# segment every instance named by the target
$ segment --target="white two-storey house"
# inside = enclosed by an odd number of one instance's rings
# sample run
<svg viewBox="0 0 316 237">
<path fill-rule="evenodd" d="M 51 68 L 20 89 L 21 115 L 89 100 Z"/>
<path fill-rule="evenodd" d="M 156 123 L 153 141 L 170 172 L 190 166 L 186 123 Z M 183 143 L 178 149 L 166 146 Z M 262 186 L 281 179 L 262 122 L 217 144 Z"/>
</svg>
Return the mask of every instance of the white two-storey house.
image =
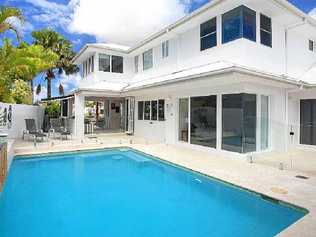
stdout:
<svg viewBox="0 0 316 237">
<path fill-rule="evenodd" d="M 127 132 L 151 140 L 171 144 L 176 144 L 244 154 L 272 150 L 285 151 L 292 147 L 302 145 L 316 145 L 316 21 L 296 8 L 285 0 L 214 0 L 131 48 L 116 45 L 98 44 L 88 44 L 74 57 L 74 63 L 82 67 L 83 79 L 75 93 L 64 101 L 64 116 L 74 116 L 74 134 L 80 139 L 87 131 L 85 127 L 85 102 L 90 101 L 99 101 L 104 118 L 96 123 L 107 131 L 123 129 Z"/>
</svg>

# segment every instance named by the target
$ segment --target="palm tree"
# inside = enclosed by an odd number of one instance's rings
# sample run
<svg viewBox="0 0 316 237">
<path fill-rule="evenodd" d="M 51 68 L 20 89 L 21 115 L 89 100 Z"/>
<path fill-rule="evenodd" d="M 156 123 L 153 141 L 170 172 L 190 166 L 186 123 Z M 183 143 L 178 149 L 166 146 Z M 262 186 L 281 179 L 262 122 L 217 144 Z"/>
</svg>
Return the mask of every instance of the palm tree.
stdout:
<svg viewBox="0 0 316 237">
<path fill-rule="evenodd" d="M 14 25 L 12 21 L 12 18 L 16 18 L 22 22 L 24 21 L 24 18 L 22 12 L 18 9 L 13 7 L 9 7 L 1 6 L 0 9 L 0 34 L 1 34 L 9 30 L 10 30 L 14 31 L 19 41 L 20 41 L 21 38 L 18 29 Z"/>
<path fill-rule="evenodd" d="M 47 98 L 51 98 L 51 87 L 52 81 L 56 76 L 56 74 L 62 74 L 64 71 L 67 76 L 74 73 L 78 73 L 79 69 L 76 65 L 72 64 L 72 60 L 76 53 L 72 49 L 72 45 L 70 41 L 66 39 L 58 33 L 50 29 L 42 29 L 44 30 L 36 31 L 32 32 L 32 36 L 34 39 L 34 44 L 43 46 L 45 49 L 50 50 L 57 54 L 59 58 L 54 66 L 50 68 L 46 71 L 46 76 L 45 78 L 47 82 Z"/>
<path fill-rule="evenodd" d="M 16 79 L 17 80 L 22 80 L 26 82 L 32 82 L 32 79 L 39 73 L 44 72 L 55 65 L 59 58 L 56 54 L 49 50 L 44 49 L 41 45 L 29 45 L 25 43 L 21 43 L 19 47 L 14 47 L 8 39 L 4 39 L 2 47 L 0 47 L 0 101 L 10 101 L 10 90 Z"/>
</svg>

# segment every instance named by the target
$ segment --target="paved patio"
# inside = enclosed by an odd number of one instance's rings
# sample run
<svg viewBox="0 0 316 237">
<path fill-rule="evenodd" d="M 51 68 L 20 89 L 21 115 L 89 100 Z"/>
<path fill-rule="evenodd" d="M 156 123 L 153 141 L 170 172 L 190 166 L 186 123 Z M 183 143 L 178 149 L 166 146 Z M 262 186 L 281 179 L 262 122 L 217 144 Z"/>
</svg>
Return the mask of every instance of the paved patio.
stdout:
<svg viewBox="0 0 316 237">
<path fill-rule="evenodd" d="M 141 138 L 133 137 L 122 134 L 116 134 L 92 139 L 85 138 L 84 141 L 75 141 L 77 140 L 59 142 L 54 140 L 47 143 L 40 144 L 35 148 L 31 143 L 16 141 L 14 146 L 16 154 L 26 154 L 61 151 L 103 148 L 127 146 L 141 151 L 159 158 L 199 172 L 231 183 L 242 187 L 304 208 L 309 210 L 309 214 L 278 235 L 284 237 L 303 236 L 312 237 L 316 236 L 316 175 L 313 160 L 311 165 L 309 157 L 313 157 L 314 151 L 310 150 L 298 150 L 292 151 L 288 154 L 291 159 L 295 159 L 295 166 L 288 167 L 285 165 L 284 170 L 280 170 L 278 165 L 282 159 L 289 161 L 287 154 L 267 153 L 266 156 L 256 157 L 255 162 L 251 164 L 245 160 L 234 159 L 223 156 L 216 153 L 191 149 L 189 148 L 163 144 L 153 144 Z M 298 175 L 308 175 L 309 179 L 302 179 L 295 177 Z M 275 162 L 273 157 L 278 160 Z"/>
</svg>

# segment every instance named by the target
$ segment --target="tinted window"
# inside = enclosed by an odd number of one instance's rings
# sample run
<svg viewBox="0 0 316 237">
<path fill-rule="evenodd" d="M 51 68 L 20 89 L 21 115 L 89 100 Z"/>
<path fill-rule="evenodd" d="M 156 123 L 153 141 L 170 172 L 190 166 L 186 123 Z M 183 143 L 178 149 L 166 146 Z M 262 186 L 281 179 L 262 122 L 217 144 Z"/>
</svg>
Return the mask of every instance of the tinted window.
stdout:
<svg viewBox="0 0 316 237">
<path fill-rule="evenodd" d="M 256 12 L 246 7 L 242 7 L 243 21 L 243 37 L 250 40 L 255 41 L 256 41 Z"/>
<path fill-rule="evenodd" d="M 62 103 L 62 117 L 68 117 L 68 100 L 63 100 Z"/>
<path fill-rule="evenodd" d="M 235 40 L 242 37 L 253 41 L 256 41 L 256 12 L 244 6 L 240 6 L 240 7 L 234 9 L 226 13 L 222 16 L 222 42 L 225 43 Z"/>
<path fill-rule="evenodd" d="M 261 44 L 271 47 L 272 47 L 272 25 L 271 18 L 268 17 L 262 14 L 260 16 L 260 30 Z"/>
<path fill-rule="evenodd" d="M 145 70 L 149 69 L 153 67 L 153 50 L 151 49 L 143 53 L 143 70 Z"/>
<path fill-rule="evenodd" d="M 158 102 L 156 101 L 151 101 L 151 120 L 157 120 L 158 110 Z"/>
<path fill-rule="evenodd" d="M 143 120 L 144 112 L 144 102 L 143 101 L 139 101 L 138 104 L 138 120 Z"/>
<path fill-rule="evenodd" d="M 135 73 L 138 73 L 138 68 L 139 60 L 139 56 L 135 56 L 134 61 Z"/>
<path fill-rule="evenodd" d="M 150 101 L 146 101 L 144 105 L 144 119 L 146 120 L 150 120 L 150 110 L 151 104 L 150 106 Z"/>
<path fill-rule="evenodd" d="M 163 100 L 159 100 L 158 103 L 158 115 L 159 121 L 164 121 L 165 119 L 165 101 Z"/>
<path fill-rule="evenodd" d="M 162 57 L 165 58 L 169 56 L 169 41 L 166 41 L 162 43 Z"/>
<path fill-rule="evenodd" d="M 246 94 L 231 94 L 227 95 L 223 95 L 222 98 L 222 149 L 235 152 L 244 153 L 251 152 L 256 150 L 256 95 Z"/>
<path fill-rule="evenodd" d="M 117 56 L 112 56 L 112 72 L 115 73 L 123 73 L 123 57 Z"/>
<path fill-rule="evenodd" d="M 314 41 L 310 40 L 309 41 L 309 49 L 310 51 L 314 51 Z"/>
<path fill-rule="evenodd" d="M 216 22 L 216 18 L 214 18 L 200 25 L 200 34 L 201 42 L 200 40 L 201 47 L 201 51 L 202 51 L 209 48 L 215 47 L 217 44 Z"/>
<path fill-rule="evenodd" d="M 99 54 L 99 71 L 110 72 L 110 55 L 103 54 Z"/>
<path fill-rule="evenodd" d="M 191 143 L 193 144 L 216 148 L 216 118 L 217 120 L 216 111 L 216 96 L 207 96 L 203 97 L 197 97 L 191 98 Z"/>
</svg>

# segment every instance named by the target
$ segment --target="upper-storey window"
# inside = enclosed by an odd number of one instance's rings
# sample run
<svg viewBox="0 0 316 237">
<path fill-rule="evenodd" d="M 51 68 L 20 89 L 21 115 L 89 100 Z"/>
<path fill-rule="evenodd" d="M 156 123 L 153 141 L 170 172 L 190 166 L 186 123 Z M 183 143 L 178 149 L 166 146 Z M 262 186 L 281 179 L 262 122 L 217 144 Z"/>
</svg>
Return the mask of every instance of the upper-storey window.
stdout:
<svg viewBox="0 0 316 237">
<path fill-rule="evenodd" d="M 139 56 L 135 56 L 134 59 L 135 74 L 136 73 L 138 73 L 139 61 Z"/>
<path fill-rule="evenodd" d="M 108 72 L 110 72 L 110 55 L 103 54 L 99 54 L 99 71 Z"/>
<path fill-rule="evenodd" d="M 123 73 L 123 57 L 119 56 L 112 56 L 112 72 L 115 73 Z"/>
<path fill-rule="evenodd" d="M 93 72 L 94 72 L 94 56 L 91 56 L 91 57 L 84 61 L 83 64 L 83 68 L 82 66 L 83 71 L 82 74 L 83 72 L 83 77 L 84 77 Z"/>
<path fill-rule="evenodd" d="M 256 41 L 256 12 L 244 6 L 240 6 L 222 15 L 222 42 L 225 43 L 241 38 L 244 38 L 248 39 L 252 41 Z"/>
<path fill-rule="evenodd" d="M 166 41 L 162 43 L 162 58 L 167 58 L 169 55 L 169 41 Z"/>
<path fill-rule="evenodd" d="M 315 49 L 314 44 L 315 44 L 313 40 L 309 40 L 309 49 L 310 51 L 314 51 Z"/>
<path fill-rule="evenodd" d="M 110 55 L 104 54 L 99 54 L 99 71 L 108 72 L 119 73 L 123 73 L 123 57 L 119 56 Z"/>
<path fill-rule="evenodd" d="M 209 48 L 215 47 L 217 44 L 217 35 L 216 18 L 214 18 L 200 25 L 200 47 L 201 51 L 202 51 Z"/>
<path fill-rule="evenodd" d="M 262 14 L 260 14 L 260 32 L 261 44 L 265 45 L 269 47 L 272 47 L 272 23 L 271 18 L 268 17 Z"/>
<path fill-rule="evenodd" d="M 143 70 L 145 70 L 149 69 L 153 67 L 153 50 L 151 49 L 143 53 Z"/>
</svg>

